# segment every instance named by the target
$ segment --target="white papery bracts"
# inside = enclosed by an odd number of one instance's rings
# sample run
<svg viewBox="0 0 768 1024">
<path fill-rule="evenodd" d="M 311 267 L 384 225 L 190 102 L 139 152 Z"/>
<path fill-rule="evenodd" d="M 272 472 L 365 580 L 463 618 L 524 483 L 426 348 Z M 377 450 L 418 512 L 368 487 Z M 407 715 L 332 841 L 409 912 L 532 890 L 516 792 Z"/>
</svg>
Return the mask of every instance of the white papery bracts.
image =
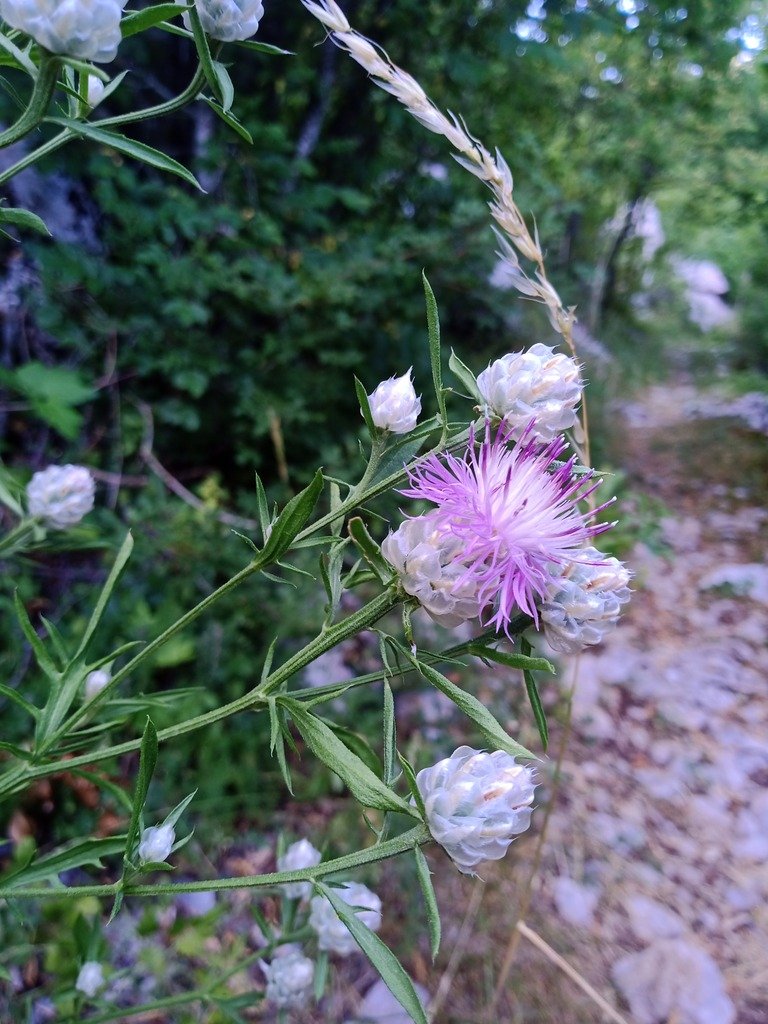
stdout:
<svg viewBox="0 0 768 1024">
<path fill-rule="evenodd" d="M 428 827 L 433 837 L 445 850 L 462 873 L 474 874 L 474 868 L 483 861 L 501 859 L 514 838 L 529 828 L 535 789 L 534 773 L 528 766 L 517 764 L 512 756 L 500 750 L 490 753 L 479 751 L 467 746 L 461 746 L 449 757 L 418 773 L 416 782 L 424 803 Z"/>
<path fill-rule="evenodd" d="M 86 467 L 71 465 L 63 466 L 51 466 L 33 475 L 26 489 L 29 516 L 43 520 L 48 527 L 62 530 L 76 524 L 93 509 L 95 490 L 94 480 Z"/>
<path fill-rule="evenodd" d="M 427 514 L 404 521 L 397 530 L 388 534 L 381 546 L 382 555 L 397 571 L 403 589 L 417 600 L 435 621 L 450 629 L 478 617 L 481 610 L 478 598 L 478 586 L 474 578 L 467 578 L 467 566 L 461 562 L 462 543 L 444 530 L 438 529 L 434 514 Z"/>
<path fill-rule="evenodd" d="M 207 35 L 222 42 L 242 41 L 248 39 L 256 33 L 264 11 L 262 0 L 195 0 L 195 6 L 203 28 Z M 190 17 L 185 14 L 183 20 L 187 29 L 191 29 Z"/>
<path fill-rule="evenodd" d="M 379 428 L 395 434 L 407 434 L 415 428 L 421 409 L 421 400 L 416 394 L 411 378 L 412 367 L 400 377 L 393 377 L 380 383 L 368 399 L 373 422 Z"/>
<path fill-rule="evenodd" d="M 320 949 L 336 953 L 343 956 L 350 954 L 358 949 L 357 943 L 347 927 L 338 916 L 330 902 L 323 896 L 316 896 L 312 898 L 309 922 L 318 937 L 318 945 Z M 381 901 L 377 895 L 361 883 L 351 882 L 334 891 L 337 896 L 353 908 L 363 908 L 355 911 L 356 916 L 372 931 L 378 931 L 381 924 Z"/>
<path fill-rule="evenodd" d="M 548 442 L 577 423 L 576 408 L 580 401 L 583 388 L 578 364 L 571 357 L 557 353 L 550 347 L 542 344 L 536 344 L 526 351 L 509 354 L 493 362 L 477 378 L 478 389 L 490 411 L 504 421 L 510 429 L 511 439 L 518 440 L 531 422 L 535 420 L 531 435 Z"/>
<path fill-rule="evenodd" d="M 616 625 L 623 605 L 629 600 L 631 572 L 618 559 L 606 556 L 594 547 L 588 547 L 579 553 L 579 561 L 569 564 L 561 575 L 554 575 L 547 600 L 541 605 L 541 623 L 547 641 L 555 651 L 574 655 L 586 647 L 600 643 L 605 635 Z"/>
<path fill-rule="evenodd" d="M 321 853 L 305 838 L 290 845 L 282 855 L 277 858 L 277 867 L 280 872 L 297 870 L 317 866 L 321 860 Z M 295 899 L 307 899 L 311 893 L 313 885 L 309 882 L 284 883 L 283 889 L 287 897 Z"/>
<path fill-rule="evenodd" d="M 82 966 L 78 974 L 75 985 L 76 990 L 84 994 L 89 998 L 93 998 L 104 983 L 103 969 L 101 964 L 96 961 L 86 961 Z"/>
<path fill-rule="evenodd" d="M 175 840 L 175 831 L 172 825 L 164 824 L 145 829 L 142 833 L 138 851 L 140 861 L 147 863 L 162 863 L 166 861 L 172 851 Z"/>
<path fill-rule="evenodd" d="M 0 15 L 9 25 L 26 33 L 48 51 L 82 60 L 106 63 L 114 60 L 121 38 L 120 23 L 126 0 L 44 0 L 0 0 Z"/>
<path fill-rule="evenodd" d="M 300 1008 L 308 1003 L 312 990 L 314 974 L 314 962 L 295 949 L 283 955 L 274 957 L 271 963 L 261 962 L 261 967 L 267 979 L 266 992 L 266 999 L 278 1008 Z"/>
</svg>

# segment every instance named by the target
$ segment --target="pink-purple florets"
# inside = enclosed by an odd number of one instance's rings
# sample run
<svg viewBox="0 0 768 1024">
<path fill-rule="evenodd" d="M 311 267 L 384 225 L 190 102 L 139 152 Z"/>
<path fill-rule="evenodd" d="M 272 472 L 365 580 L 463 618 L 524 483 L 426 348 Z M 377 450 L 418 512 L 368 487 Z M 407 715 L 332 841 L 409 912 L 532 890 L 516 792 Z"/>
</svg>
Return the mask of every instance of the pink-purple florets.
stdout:
<svg viewBox="0 0 768 1024">
<path fill-rule="evenodd" d="M 562 436 L 544 445 L 530 436 L 532 424 L 514 448 L 507 444 L 509 433 L 502 425 L 492 439 L 488 424 L 483 442 L 478 447 L 472 434 L 466 454 L 461 459 L 449 453 L 427 457 L 409 473 L 411 487 L 401 492 L 408 497 L 427 500 L 437 505 L 432 515 L 439 527 L 461 542 L 461 563 L 467 567 L 463 578 L 477 582 L 480 614 L 489 607 L 494 610 L 487 623 L 505 632 L 516 609 L 538 621 L 536 602 L 546 597 L 553 567 L 578 560 L 578 550 L 590 538 L 609 528 L 610 524 L 593 523 L 596 513 L 610 502 L 594 510 L 581 511 L 578 505 L 598 487 L 593 471 L 577 475 L 574 457 L 555 467 L 568 445 Z"/>
</svg>

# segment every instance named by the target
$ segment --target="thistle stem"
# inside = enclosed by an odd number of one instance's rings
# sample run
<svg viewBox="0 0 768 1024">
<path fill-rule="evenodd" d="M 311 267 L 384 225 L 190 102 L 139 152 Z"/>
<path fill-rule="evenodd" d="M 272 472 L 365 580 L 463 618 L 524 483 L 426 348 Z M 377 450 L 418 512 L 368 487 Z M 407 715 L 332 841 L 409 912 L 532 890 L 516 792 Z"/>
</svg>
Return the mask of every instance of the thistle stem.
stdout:
<svg viewBox="0 0 768 1024">
<path fill-rule="evenodd" d="M 41 49 L 40 65 L 27 108 L 16 122 L 0 134 L 0 147 L 6 147 L 18 141 L 35 128 L 43 119 L 48 109 L 54 90 L 58 76 L 60 62 L 57 57 Z"/>
</svg>

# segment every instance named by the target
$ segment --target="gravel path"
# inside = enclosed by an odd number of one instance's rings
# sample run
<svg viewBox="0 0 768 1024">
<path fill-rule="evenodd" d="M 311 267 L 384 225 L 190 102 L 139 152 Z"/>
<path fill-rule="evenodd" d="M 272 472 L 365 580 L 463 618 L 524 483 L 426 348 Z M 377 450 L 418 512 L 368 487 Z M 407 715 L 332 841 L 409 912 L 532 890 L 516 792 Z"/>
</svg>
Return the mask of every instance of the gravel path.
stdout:
<svg viewBox="0 0 768 1024">
<path fill-rule="evenodd" d="M 600 650 L 582 656 L 574 704 L 574 733 L 564 764 L 565 777 L 552 818 L 537 910 L 553 907 L 574 940 L 572 961 L 592 980 L 612 979 L 634 1024 L 764 1024 L 768 1019 L 768 573 L 765 563 L 768 512 L 762 507 L 768 487 L 768 443 L 734 418 L 690 419 L 680 388 L 653 388 L 626 423 L 621 458 L 635 484 L 670 507 L 654 546 L 639 542 L 627 559 L 635 573 L 635 596 L 622 622 Z"/>
</svg>

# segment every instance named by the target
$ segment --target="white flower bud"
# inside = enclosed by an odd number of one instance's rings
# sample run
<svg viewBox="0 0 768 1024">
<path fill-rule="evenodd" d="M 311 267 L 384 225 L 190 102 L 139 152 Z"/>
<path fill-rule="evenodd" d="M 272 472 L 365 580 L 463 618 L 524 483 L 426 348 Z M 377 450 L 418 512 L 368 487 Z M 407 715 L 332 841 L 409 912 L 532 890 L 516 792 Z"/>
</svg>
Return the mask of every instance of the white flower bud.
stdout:
<svg viewBox="0 0 768 1024">
<path fill-rule="evenodd" d="M 107 686 L 111 679 L 111 673 L 105 669 L 98 669 L 88 673 L 85 679 L 84 692 L 84 698 L 86 702 L 90 701 L 102 691 Z"/>
<path fill-rule="evenodd" d="M 571 563 L 564 572 L 558 567 L 562 574 L 553 577 L 547 600 L 541 605 L 541 619 L 546 640 L 555 651 L 574 655 L 587 646 L 598 644 L 617 623 L 622 605 L 630 599 L 629 583 L 632 573 L 616 558 L 606 556 L 592 546 L 579 551 L 579 561 Z"/>
<path fill-rule="evenodd" d="M 342 955 L 348 955 L 359 948 L 350 931 L 337 915 L 330 902 L 323 896 L 314 896 L 311 902 L 310 924 L 317 934 L 319 948 Z M 335 889 L 333 893 L 353 908 L 364 908 L 355 911 L 358 918 L 371 930 L 378 931 L 381 924 L 381 902 L 378 896 L 361 883 L 346 883 L 343 888 Z"/>
<path fill-rule="evenodd" d="M 105 89 L 105 85 L 103 81 L 94 75 L 88 75 L 87 98 L 88 105 L 92 108 L 96 107 L 101 101 L 103 97 Z"/>
<path fill-rule="evenodd" d="M 142 862 L 162 863 L 167 860 L 172 850 L 175 840 L 175 831 L 171 825 L 161 825 L 148 828 L 143 831 L 138 850 L 139 857 Z"/>
<path fill-rule="evenodd" d="M 421 410 L 421 400 L 416 394 L 411 379 L 412 367 L 400 377 L 393 377 L 379 384 L 372 394 L 368 398 L 373 422 L 377 427 L 395 434 L 406 434 L 414 429 Z"/>
<path fill-rule="evenodd" d="M 126 0 L 27 0 L 0 0 L 0 17 L 10 25 L 28 34 L 47 50 L 83 60 L 105 63 L 114 60 L 121 37 L 120 21 Z"/>
<path fill-rule="evenodd" d="M 87 961 L 82 966 L 80 970 L 74 987 L 91 999 L 104 984 L 103 969 L 100 963 L 95 961 Z"/>
<path fill-rule="evenodd" d="M 203 28 L 207 35 L 222 42 L 230 42 L 248 39 L 256 33 L 264 11 L 262 0 L 195 0 L 195 5 Z M 184 25 L 191 30 L 189 15 L 183 14 Z"/>
<path fill-rule="evenodd" d="M 290 845 L 287 849 L 277 860 L 278 871 L 292 871 L 316 866 L 321 860 L 321 853 L 305 838 Z M 285 883 L 283 888 L 286 895 L 293 899 L 309 898 L 313 887 L 310 882 Z"/>
<path fill-rule="evenodd" d="M 93 508 L 95 487 L 91 474 L 85 467 L 72 465 L 49 466 L 45 470 L 35 473 L 27 486 L 28 509 L 30 516 L 44 520 L 49 527 L 56 529 L 65 529 L 76 524 Z"/>
<path fill-rule="evenodd" d="M 578 364 L 570 357 L 556 352 L 544 344 L 535 344 L 529 350 L 506 355 L 490 364 L 477 378 L 478 389 L 493 414 L 503 419 L 510 429 L 512 438 L 519 439 L 531 421 L 535 420 L 532 434 L 547 442 L 577 423 L 576 408 L 580 400 L 583 387 Z"/>
<path fill-rule="evenodd" d="M 261 966 L 267 978 L 266 999 L 278 1008 L 297 1008 L 307 1004 L 311 993 L 314 976 L 314 962 L 299 952 L 291 951 L 285 956 L 276 956 L 269 965 L 261 961 Z"/>
<path fill-rule="evenodd" d="M 405 591 L 415 597 L 433 619 L 445 627 L 452 628 L 478 617 L 481 610 L 477 582 L 471 577 L 467 578 L 467 566 L 461 561 L 462 545 L 456 538 L 437 528 L 434 515 L 429 513 L 403 522 L 397 530 L 388 534 L 381 546 L 382 555 L 396 570 Z"/>
<path fill-rule="evenodd" d="M 416 781 L 424 802 L 428 826 L 433 837 L 443 847 L 462 873 L 473 874 L 473 868 L 484 861 L 502 859 L 515 836 L 525 831 L 530 825 L 535 786 L 533 770 L 526 766 L 517 764 L 512 756 L 503 751 L 483 752 L 462 745 L 449 757 L 418 773 Z"/>
</svg>

